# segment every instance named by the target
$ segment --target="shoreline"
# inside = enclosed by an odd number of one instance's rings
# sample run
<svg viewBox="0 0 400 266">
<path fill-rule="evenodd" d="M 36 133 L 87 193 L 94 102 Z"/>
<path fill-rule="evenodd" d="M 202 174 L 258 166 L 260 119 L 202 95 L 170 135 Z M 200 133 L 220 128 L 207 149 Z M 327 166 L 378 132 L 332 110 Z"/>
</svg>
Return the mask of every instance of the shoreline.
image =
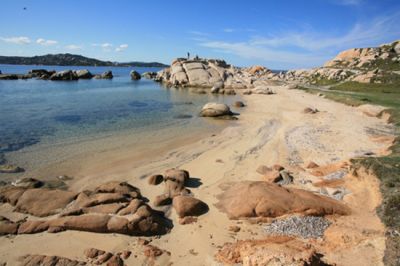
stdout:
<svg viewBox="0 0 400 266">
<path fill-rule="evenodd" d="M 131 155 L 104 163 L 106 156 L 91 167 L 78 171 L 77 178 L 68 183 L 70 190 L 77 191 L 92 188 L 111 180 L 126 181 L 140 189 L 142 193 L 151 201 L 163 190 L 159 187 L 148 186 L 146 177 L 151 174 L 162 173 L 166 168 L 177 167 L 188 170 L 192 176 L 201 179 L 201 185 L 192 192 L 210 206 L 209 213 L 199 217 L 198 222 L 190 225 L 178 225 L 176 214 L 168 209 L 163 209 L 174 222 L 174 227 L 170 233 L 160 238 L 150 238 L 154 244 L 171 252 L 171 256 L 163 256 L 155 261 L 156 266 L 171 262 L 178 265 L 201 265 L 214 263 L 214 255 L 218 250 L 217 246 L 240 239 L 261 239 L 266 236 L 261 226 L 257 226 L 245 221 L 232 221 L 214 207 L 217 202 L 216 196 L 222 192 L 221 186 L 227 183 L 248 180 L 261 180 L 262 176 L 255 172 L 260 164 L 271 165 L 278 163 L 290 169 L 298 179 L 307 178 L 314 182 L 321 180 L 300 167 L 311 160 L 323 166 L 345 162 L 368 151 L 378 155 L 389 148 L 389 142 L 375 142 L 365 128 L 376 128 L 390 136 L 390 126 L 381 119 L 367 116 L 355 108 L 347 106 L 300 91 L 279 88 L 276 95 L 253 95 L 242 97 L 247 105 L 242 111 L 238 121 L 212 136 L 206 136 L 195 142 L 172 149 L 166 156 L 133 165 Z M 364 258 L 359 260 L 357 265 L 372 261 L 377 263 L 382 260 L 385 244 L 384 227 L 374 209 L 380 204 L 379 187 L 377 179 L 360 172 L 358 177 L 347 176 L 341 185 L 352 191 L 342 200 L 354 211 L 350 216 L 338 217 L 327 217 L 335 223 L 326 232 L 324 243 L 314 243 L 318 250 L 323 251 L 326 260 L 343 265 L 355 256 Z M 82 257 L 82 249 L 90 247 L 119 252 L 123 246 L 131 246 L 135 252 L 140 252 L 140 247 L 135 246 L 137 238 L 120 235 L 111 235 L 69 231 L 58 234 L 18 235 L 12 240 L 20 246 L 25 254 L 29 253 L 55 255 L 77 258 Z M 1 255 L 0 260 L 18 256 L 23 251 L 12 251 L 9 240 L 1 239 Z M 37 246 L 44 241 L 55 244 L 51 249 L 32 250 L 26 242 L 33 243 Z M 314 101 L 314 107 L 321 111 L 316 114 L 303 114 L 301 111 Z M 290 186 L 318 192 L 317 188 L 296 182 Z M 231 225 L 239 225 L 243 229 L 234 236 L 226 229 Z M 193 263 L 194 258 L 189 251 L 194 248 L 203 260 Z M 128 266 L 144 260 L 142 256 L 127 260 Z M 2 206 L 0 210 L 5 213 L 8 208 Z M 364 206 L 366 199 L 370 199 L 368 206 Z M 292 159 L 296 157 L 300 158 L 303 163 Z M 339 237 L 349 235 L 349 239 Z M 338 138 L 343 141 L 335 142 Z"/>
</svg>

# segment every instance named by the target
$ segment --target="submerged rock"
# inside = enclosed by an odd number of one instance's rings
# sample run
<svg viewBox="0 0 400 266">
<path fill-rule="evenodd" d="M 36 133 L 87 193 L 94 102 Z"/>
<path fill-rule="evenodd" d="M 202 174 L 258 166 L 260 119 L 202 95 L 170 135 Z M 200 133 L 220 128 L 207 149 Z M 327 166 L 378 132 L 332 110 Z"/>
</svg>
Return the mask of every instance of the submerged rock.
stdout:
<svg viewBox="0 0 400 266">
<path fill-rule="evenodd" d="M 0 173 L 17 173 L 24 172 L 24 169 L 20 167 L 8 164 L 2 164 L 4 165 L 0 165 Z"/>
<path fill-rule="evenodd" d="M 139 74 L 140 73 L 134 70 L 133 69 L 130 73 L 130 76 L 132 80 L 139 80 L 141 79 L 141 75 Z"/>
</svg>

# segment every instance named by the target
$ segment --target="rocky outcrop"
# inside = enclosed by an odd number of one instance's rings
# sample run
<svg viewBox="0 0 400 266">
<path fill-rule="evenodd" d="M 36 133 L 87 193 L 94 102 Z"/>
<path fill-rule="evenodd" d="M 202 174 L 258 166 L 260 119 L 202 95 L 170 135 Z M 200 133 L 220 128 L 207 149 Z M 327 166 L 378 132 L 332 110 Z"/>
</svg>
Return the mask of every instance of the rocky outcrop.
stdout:
<svg viewBox="0 0 400 266">
<path fill-rule="evenodd" d="M 46 217 L 50 215 L 58 214 L 58 217 L 51 216 L 46 219 L 21 221 L 14 222 L 5 220 L 0 221 L 0 227 L 4 232 L 8 232 L 16 226 L 18 234 L 32 234 L 47 231 L 53 233 L 68 230 L 84 231 L 102 233 L 117 233 L 131 235 L 156 235 L 165 233 L 169 230 L 165 217 L 159 212 L 155 211 L 148 205 L 144 201 L 138 189 L 125 182 L 109 182 L 98 187 L 93 191 L 84 191 L 77 193 L 55 189 L 12 187 L 4 187 L 0 192 L 0 201 L 9 203 L 14 206 L 16 212 L 28 213 L 40 217 Z"/>
<path fill-rule="evenodd" d="M 179 58 L 173 61 L 170 67 L 158 72 L 156 80 L 172 86 L 195 87 L 213 88 L 211 92 L 216 93 L 222 88 L 231 89 L 243 89 L 253 87 L 252 82 L 271 71 L 263 67 L 259 66 L 252 68 L 236 68 L 228 64 L 224 60 L 208 59 L 198 59 L 190 60 Z"/>
<path fill-rule="evenodd" d="M 370 69 L 379 67 L 381 68 L 388 67 L 390 63 L 400 63 L 400 53 L 399 49 L 400 45 L 400 41 L 396 41 L 388 44 L 384 44 L 378 47 L 362 48 L 354 48 L 340 52 L 335 58 L 325 63 L 324 67 L 344 68 L 363 69 Z M 393 65 L 398 69 L 400 69 L 400 67 Z"/>
<path fill-rule="evenodd" d="M 230 219 L 257 218 L 270 218 L 277 217 L 288 214 L 298 213 L 306 215 L 312 215 L 319 216 L 335 214 L 342 215 L 346 215 L 350 213 L 350 209 L 344 204 L 330 198 L 318 195 L 308 191 L 299 189 L 285 188 L 272 183 L 260 181 L 245 181 L 234 184 L 218 197 L 219 201 L 216 206 L 222 211 L 226 213 Z"/>
<path fill-rule="evenodd" d="M 328 85 L 336 82 L 347 81 L 352 81 L 362 83 L 392 83 L 399 79 L 400 63 L 400 41 L 396 41 L 392 43 L 382 45 L 378 47 L 362 48 L 355 48 L 340 52 L 335 58 L 325 63 L 323 67 L 308 69 L 291 70 L 286 72 L 278 73 L 271 73 L 266 76 L 270 79 L 275 80 L 291 81 L 303 83 L 307 83 L 321 85 Z"/>
<path fill-rule="evenodd" d="M 130 73 L 130 76 L 132 80 L 139 80 L 141 79 L 141 75 L 139 74 L 140 73 L 134 70 L 133 69 Z"/>
<path fill-rule="evenodd" d="M 55 73 L 51 75 L 49 79 L 55 81 L 65 81 L 78 80 L 78 77 L 74 71 L 70 70 L 66 70 L 64 71 L 60 71 Z"/>
</svg>

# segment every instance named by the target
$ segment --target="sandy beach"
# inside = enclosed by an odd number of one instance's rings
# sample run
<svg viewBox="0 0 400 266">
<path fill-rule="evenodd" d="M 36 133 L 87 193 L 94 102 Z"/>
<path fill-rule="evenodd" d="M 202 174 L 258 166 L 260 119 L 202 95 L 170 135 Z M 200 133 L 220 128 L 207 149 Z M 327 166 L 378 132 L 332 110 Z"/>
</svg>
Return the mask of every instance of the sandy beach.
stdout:
<svg viewBox="0 0 400 266">
<path fill-rule="evenodd" d="M 242 98 L 247 107 L 231 110 L 240 113 L 238 121 L 219 121 L 228 125 L 221 131 L 215 130 L 199 140 L 196 136 L 189 136 L 154 149 L 136 151 L 130 146 L 115 150 L 106 150 L 100 154 L 76 159 L 80 166 L 73 168 L 71 161 L 66 167 L 61 166 L 58 174 L 52 167 L 52 174 L 64 175 L 69 166 L 74 179 L 66 182 L 70 190 L 76 192 L 94 188 L 108 181 L 125 181 L 138 188 L 152 206 L 153 199 L 163 191 L 163 186 L 152 186 L 148 184 L 147 176 L 161 173 L 170 168 L 186 169 L 198 182 L 190 189 L 194 196 L 208 204 L 209 210 L 206 214 L 199 216 L 196 223 L 181 225 L 175 211 L 169 206 L 154 208 L 164 211 L 174 224 L 171 232 L 159 237 L 137 237 L 118 234 L 107 234 L 71 231 L 0 237 L 0 261 L 13 266 L 20 256 L 28 254 L 55 255 L 83 261 L 85 248 L 95 248 L 115 253 L 130 249 L 132 255 L 124 261 L 126 265 L 221 265 L 213 256 L 228 242 L 234 243 L 238 240 L 261 240 L 267 237 L 263 223 L 255 223 L 245 220 L 231 220 L 215 206 L 226 184 L 249 180 L 262 182 L 263 176 L 255 171 L 261 165 L 271 166 L 277 163 L 289 170 L 294 178 L 293 183 L 284 187 L 303 189 L 319 193 L 322 188 L 340 187 L 345 193 L 341 201 L 351 209 L 351 214 L 343 216 L 333 215 L 325 217 L 332 223 L 326 231 L 322 239 L 301 240 L 311 245 L 323 256 L 325 262 L 337 265 L 382 265 L 382 259 L 385 248 L 385 229 L 374 210 L 381 202 L 378 179 L 372 175 L 359 170 L 356 174 L 349 170 L 348 163 L 351 158 L 362 156 L 378 156 L 387 154 L 393 140 L 393 127 L 384 119 L 365 114 L 362 109 L 341 104 L 298 90 L 291 90 L 276 86 L 274 95 L 249 95 Z M 334 184 L 319 182 L 323 179 L 305 167 L 310 161 L 315 162 L 324 176 L 344 168 L 346 174 Z M 153 245 L 167 251 L 155 258 L 149 258 L 143 255 L 144 246 L 137 239 L 149 239 Z M 31 215 L 14 213 L 12 205 L 4 204 L 0 206 L 2 215 L 14 221 Z M 306 107 L 317 108 L 319 112 L 312 114 L 302 112 Z M 240 232 L 229 231 L 230 226 L 240 226 Z"/>
</svg>

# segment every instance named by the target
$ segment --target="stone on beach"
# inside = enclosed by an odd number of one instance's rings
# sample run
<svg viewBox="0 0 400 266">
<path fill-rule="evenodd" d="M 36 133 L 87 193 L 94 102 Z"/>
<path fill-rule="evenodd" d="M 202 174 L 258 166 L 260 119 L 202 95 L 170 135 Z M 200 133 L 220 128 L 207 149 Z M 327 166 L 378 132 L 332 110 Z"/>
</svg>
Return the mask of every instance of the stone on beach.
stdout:
<svg viewBox="0 0 400 266">
<path fill-rule="evenodd" d="M 190 196 L 177 196 L 173 198 L 173 206 L 177 213 L 180 218 L 182 218 L 188 216 L 198 216 L 203 214 L 207 212 L 208 208 L 207 204 L 200 200 Z"/>
<path fill-rule="evenodd" d="M 208 104 L 204 105 L 200 113 L 200 116 L 205 117 L 215 117 L 224 116 L 228 115 L 229 116 L 233 114 L 230 109 L 228 105 L 219 103 L 206 103 Z"/>
<path fill-rule="evenodd" d="M 261 181 L 242 181 L 234 184 L 220 195 L 218 196 L 219 200 L 216 206 L 223 212 L 227 214 L 229 218 L 234 219 L 249 218 L 278 217 L 286 214 L 299 213 L 306 215 L 313 215 L 320 216 L 333 214 L 346 215 L 350 214 L 350 209 L 345 205 L 337 201 L 327 197 L 321 196 L 305 190 L 297 189 L 285 188 L 275 184 Z"/>
</svg>

